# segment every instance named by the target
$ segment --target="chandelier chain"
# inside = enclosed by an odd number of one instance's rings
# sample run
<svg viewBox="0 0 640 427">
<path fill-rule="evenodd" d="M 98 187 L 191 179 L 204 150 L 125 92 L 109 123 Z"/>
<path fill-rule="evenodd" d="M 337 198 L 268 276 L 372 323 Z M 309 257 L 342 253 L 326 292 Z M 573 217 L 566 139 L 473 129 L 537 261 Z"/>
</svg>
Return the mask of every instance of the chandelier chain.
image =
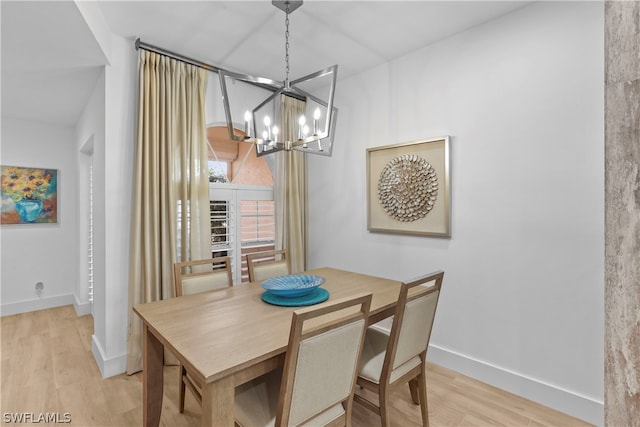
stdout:
<svg viewBox="0 0 640 427">
<path fill-rule="evenodd" d="M 289 69 L 290 71 L 289 62 L 289 8 L 289 4 L 287 1 L 286 6 L 285 31 L 285 86 L 289 88 Z"/>
<path fill-rule="evenodd" d="M 289 81 L 290 67 L 290 14 L 296 10 L 303 4 L 303 0 L 273 0 L 272 5 L 285 13 L 285 63 L 286 79 L 276 80 L 218 69 L 222 99 L 230 139 L 255 144 L 255 152 L 257 157 L 282 151 L 298 150 L 301 152 L 331 156 L 333 141 L 335 116 L 338 110 L 333 105 L 338 66 L 335 65 Z M 238 130 L 232 117 L 227 86 L 229 80 L 233 83 L 237 81 L 254 85 L 269 90 L 268 97 L 256 106 L 251 100 L 234 99 L 235 95 L 230 97 L 235 101 L 246 106 L 244 118 L 244 132 Z M 301 87 L 314 85 L 314 82 L 322 83 L 325 96 L 317 97 L 309 94 Z M 262 92 L 254 94 L 261 98 Z M 298 115 L 297 120 L 292 115 Z"/>
</svg>

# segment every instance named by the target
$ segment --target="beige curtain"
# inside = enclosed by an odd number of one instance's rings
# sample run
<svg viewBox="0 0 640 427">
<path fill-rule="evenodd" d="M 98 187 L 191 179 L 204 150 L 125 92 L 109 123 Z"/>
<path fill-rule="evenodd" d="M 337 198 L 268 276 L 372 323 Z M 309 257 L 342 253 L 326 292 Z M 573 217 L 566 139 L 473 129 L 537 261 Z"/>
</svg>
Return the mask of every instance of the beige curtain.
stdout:
<svg viewBox="0 0 640 427">
<path fill-rule="evenodd" d="M 142 369 L 142 323 L 131 309 L 134 305 L 174 297 L 173 264 L 179 260 L 206 258 L 211 256 L 205 114 L 204 109 L 207 75 L 205 70 L 156 54 L 142 50 L 139 59 L 139 89 L 136 157 L 135 161 L 130 244 L 129 291 L 129 319 L 127 373 L 132 374 Z"/>
<path fill-rule="evenodd" d="M 306 267 L 306 243 L 307 193 L 306 160 L 304 153 L 297 151 L 285 151 L 276 157 L 276 172 L 274 182 L 274 193 L 276 220 L 276 247 L 287 249 L 290 260 L 291 272 L 296 273 L 304 271 Z M 282 109 L 279 113 L 281 118 L 283 137 L 290 140 L 295 140 L 297 136 L 296 128 L 300 115 L 304 114 L 305 102 L 297 99 L 283 95 Z"/>
</svg>

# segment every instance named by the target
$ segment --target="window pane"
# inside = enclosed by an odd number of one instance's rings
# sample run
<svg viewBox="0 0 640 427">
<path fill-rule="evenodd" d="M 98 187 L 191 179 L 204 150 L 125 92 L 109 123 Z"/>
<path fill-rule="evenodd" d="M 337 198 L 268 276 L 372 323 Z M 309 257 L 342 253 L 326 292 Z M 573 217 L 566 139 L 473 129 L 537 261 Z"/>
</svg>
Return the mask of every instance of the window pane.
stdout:
<svg viewBox="0 0 640 427">
<path fill-rule="evenodd" d="M 227 182 L 228 172 L 228 162 L 208 160 L 209 182 Z"/>
<path fill-rule="evenodd" d="M 275 233 L 274 208 L 273 201 L 267 200 L 242 200 L 240 204 L 241 234 L 241 243 L 243 247 L 251 247 L 274 243 Z"/>
<path fill-rule="evenodd" d="M 233 233 L 231 211 L 231 205 L 230 201 L 214 200 L 210 202 L 211 226 L 212 257 L 221 257 L 228 256 L 232 257 L 232 251 Z"/>
</svg>

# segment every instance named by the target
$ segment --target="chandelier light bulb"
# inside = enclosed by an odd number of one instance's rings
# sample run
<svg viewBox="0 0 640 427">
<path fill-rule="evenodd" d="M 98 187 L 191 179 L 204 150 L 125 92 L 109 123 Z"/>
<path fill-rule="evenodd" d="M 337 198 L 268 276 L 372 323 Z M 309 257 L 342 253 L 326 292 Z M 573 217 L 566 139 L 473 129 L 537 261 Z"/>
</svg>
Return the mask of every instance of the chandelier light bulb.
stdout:
<svg viewBox="0 0 640 427">
<path fill-rule="evenodd" d="M 313 115 L 314 120 L 313 121 L 313 135 L 317 137 L 319 130 L 319 121 L 321 114 L 320 108 L 316 108 Z"/>
<path fill-rule="evenodd" d="M 278 126 L 276 126 L 274 125 L 272 129 L 273 137 L 273 141 L 276 142 L 277 142 L 278 138 L 279 130 Z"/>
<path fill-rule="evenodd" d="M 251 115 L 250 111 L 247 110 L 245 113 L 244 117 L 245 123 L 245 137 L 251 137 L 251 128 L 250 124 L 251 120 Z"/>
<path fill-rule="evenodd" d="M 272 132 L 271 126 L 271 120 L 269 116 L 265 116 L 263 121 L 266 128 L 264 133 L 262 134 L 265 135 L 266 133 L 265 140 L 271 141 Z"/>
<path fill-rule="evenodd" d="M 303 125 L 301 129 L 302 136 L 301 139 L 305 140 L 307 136 L 309 131 L 309 127 L 307 125 Z M 308 148 L 308 147 L 306 140 L 302 146 L 304 148 Z"/>
<path fill-rule="evenodd" d="M 305 138 L 306 136 L 303 132 L 304 126 L 305 128 L 306 119 L 304 115 L 302 115 L 299 117 L 298 124 L 299 122 L 298 135 L 298 139 L 301 140 Z"/>
</svg>

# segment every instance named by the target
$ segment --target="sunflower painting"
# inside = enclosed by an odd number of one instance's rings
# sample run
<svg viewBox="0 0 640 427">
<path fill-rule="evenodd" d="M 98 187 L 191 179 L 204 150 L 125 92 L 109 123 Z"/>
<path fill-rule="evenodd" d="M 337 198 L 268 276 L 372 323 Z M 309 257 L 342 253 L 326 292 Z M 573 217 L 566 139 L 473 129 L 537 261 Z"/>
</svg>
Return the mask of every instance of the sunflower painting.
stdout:
<svg viewBox="0 0 640 427">
<path fill-rule="evenodd" d="M 0 223 L 5 224 L 52 223 L 57 223 L 57 170 L 7 166 L 1 166 L 1 212 Z"/>
</svg>

